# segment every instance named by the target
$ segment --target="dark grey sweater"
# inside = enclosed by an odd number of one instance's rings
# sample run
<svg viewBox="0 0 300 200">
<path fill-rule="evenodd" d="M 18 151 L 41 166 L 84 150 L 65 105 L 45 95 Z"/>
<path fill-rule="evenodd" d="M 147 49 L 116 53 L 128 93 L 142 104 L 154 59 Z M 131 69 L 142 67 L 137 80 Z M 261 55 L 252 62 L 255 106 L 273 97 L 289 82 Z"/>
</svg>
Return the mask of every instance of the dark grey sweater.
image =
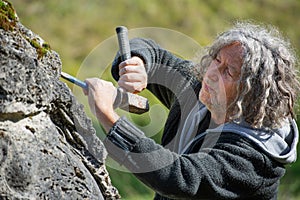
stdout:
<svg viewBox="0 0 300 200">
<path fill-rule="evenodd" d="M 124 117 L 120 118 L 112 128 L 104 142 L 111 157 L 134 173 L 137 178 L 156 192 L 155 199 L 276 199 L 280 177 L 284 176 L 285 170 L 283 164 L 291 162 L 293 152 L 298 139 L 295 124 L 288 129 L 291 134 L 283 134 L 292 138 L 285 149 L 276 148 L 286 146 L 286 138 L 275 142 L 277 147 L 262 145 L 260 141 L 267 141 L 260 138 L 261 133 L 270 134 L 262 130 L 257 131 L 246 126 L 225 124 L 223 128 L 209 129 L 210 115 L 208 111 L 197 127 L 194 139 L 183 154 L 177 154 L 180 135 L 182 134 L 184 122 L 193 107 L 197 104 L 203 105 L 197 100 L 201 86 L 191 72 L 193 66 L 191 62 L 178 58 L 160 47 L 152 41 L 143 39 L 133 39 L 131 43 L 132 56 L 137 55 L 145 61 L 148 78 L 148 88 L 170 111 L 164 130 L 161 145 L 148 138 L 130 122 Z M 118 65 L 120 61 L 117 56 L 113 64 L 112 73 L 115 79 L 118 80 Z M 273 152 L 269 149 L 278 149 L 283 152 Z M 280 159 L 283 154 L 290 154 L 284 157 L 282 163 Z M 254 137 L 248 137 L 246 133 L 251 133 Z M 279 159 L 271 154 L 278 154 Z M 272 139 L 269 144 L 273 144 Z"/>
</svg>

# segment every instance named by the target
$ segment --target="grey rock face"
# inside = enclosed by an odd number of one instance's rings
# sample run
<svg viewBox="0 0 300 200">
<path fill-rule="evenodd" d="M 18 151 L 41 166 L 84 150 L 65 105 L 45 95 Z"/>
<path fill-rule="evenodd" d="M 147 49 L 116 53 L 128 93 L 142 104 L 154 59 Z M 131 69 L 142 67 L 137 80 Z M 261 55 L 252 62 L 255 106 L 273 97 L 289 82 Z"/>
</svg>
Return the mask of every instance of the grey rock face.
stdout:
<svg viewBox="0 0 300 200">
<path fill-rule="evenodd" d="M 48 45 L 37 35 L 26 28 L 16 18 L 7 17 L 10 27 L 5 27 L 3 22 L 5 15 L 0 11 L 0 49 L 0 199 L 119 199 L 120 197 L 117 191 L 111 184 L 109 176 L 104 164 L 106 156 L 106 152 L 102 143 L 96 135 L 90 119 L 86 116 L 82 105 L 78 103 L 67 86 L 59 80 L 61 67 L 61 62 L 58 54 L 50 49 Z M 10 3 L 0 0 L 0 9 L 4 9 L 3 5 L 10 9 Z"/>
</svg>

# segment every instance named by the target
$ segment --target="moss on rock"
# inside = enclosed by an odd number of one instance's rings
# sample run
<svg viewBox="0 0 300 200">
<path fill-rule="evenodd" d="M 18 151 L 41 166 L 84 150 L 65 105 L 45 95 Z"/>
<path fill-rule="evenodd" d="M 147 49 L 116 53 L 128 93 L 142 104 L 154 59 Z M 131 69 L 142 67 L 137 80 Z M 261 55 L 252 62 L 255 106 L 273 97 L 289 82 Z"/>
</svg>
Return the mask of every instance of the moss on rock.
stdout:
<svg viewBox="0 0 300 200">
<path fill-rule="evenodd" d="M 48 51 L 50 50 L 50 46 L 49 44 L 44 42 L 40 43 L 41 42 L 37 39 L 39 38 L 35 38 L 31 40 L 29 40 L 29 41 L 31 45 L 32 46 L 36 49 L 38 56 L 39 59 L 43 57 L 47 52 Z"/>
<path fill-rule="evenodd" d="M 0 0 L 0 28 L 4 29 L 6 31 L 19 31 L 23 36 L 31 45 L 33 47 L 37 50 L 38 59 L 41 59 L 50 49 L 50 45 L 42 40 L 41 38 L 37 37 L 32 37 L 25 34 L 20 30 L 18 29 L 18 25 L 19 19 L 17 15 L 15 10 L 10 2 L 6 0 Z"/>
<path fill-rule="evenodd" d="M 14 30 L 15 27 L 17 22 L 18 22 L 18 18 L 16 13 L 11 3 L 5 0 L 0 0 L 0 28 L 1 28 L 7 31 L 11 31 Z"/>
</svg>

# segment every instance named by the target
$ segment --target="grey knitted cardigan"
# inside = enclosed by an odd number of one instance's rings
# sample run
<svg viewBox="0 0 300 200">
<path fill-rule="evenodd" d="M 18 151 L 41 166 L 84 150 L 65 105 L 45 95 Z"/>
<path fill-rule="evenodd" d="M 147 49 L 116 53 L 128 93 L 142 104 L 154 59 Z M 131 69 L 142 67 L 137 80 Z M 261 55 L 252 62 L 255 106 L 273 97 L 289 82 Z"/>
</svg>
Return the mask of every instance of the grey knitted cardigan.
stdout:
<svg viewBox="0 0 300 200">
<path fill-rule="evenodd" d="M 117 121 L 109 132 L 104 142 L 110 156 L 119 163 L 127 168 L 141 181 L 156 192 L 155 199 L 276 199 L 280 179 L 285 173 L 284 165 L 262 150 L 262 148 L 250 139 L 232 131 L 224 131 L 219 133 L 212 131 L 197 132 L 197 138 L 183 155 L 176 153 L 184 120 L 194 105 L 200 102 L 191 97 L 198 96 L 201 85 L 190 71 L 194 63 L 179 58 L 158 46 L 154 41 L 143 39 L 133 39 L 130 43 L 133 56 L 139 56 L 145 63 L 148 76 L 148 88 L 170 111 L 164 129 L 161 144 L 155 143 L 123 116 Z M 114 78 L 118 81 L 118 66 L 120 60 L 118 55 L 113 63 L 112 72 Z M 216 139 L 218 140 L 211 146 L 208 141 Z"/>
</svg>

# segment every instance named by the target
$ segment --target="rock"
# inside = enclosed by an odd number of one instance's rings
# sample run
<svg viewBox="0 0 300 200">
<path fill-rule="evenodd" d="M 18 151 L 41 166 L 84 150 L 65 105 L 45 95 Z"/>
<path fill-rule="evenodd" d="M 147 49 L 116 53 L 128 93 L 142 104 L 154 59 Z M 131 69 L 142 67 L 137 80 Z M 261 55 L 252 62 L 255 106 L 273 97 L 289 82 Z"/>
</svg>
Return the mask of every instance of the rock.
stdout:
<svg viewBox="0 0 300 200">
<path fill-rule="evenodd" d="M 62 65 L 59 56 L 44 40 L 21 24 L 11 4 L 5 0 L 0 0 L 0 132 L 0 199 L 120 199 L 117 189 L 112 186 L 108 173 L 105 167 L 106 151 L 102 143 L 97 136 L 91 121 L 86 115 L 82 105 L 77 102 L 67 85 L 59 80 Z"/>
</svg>

